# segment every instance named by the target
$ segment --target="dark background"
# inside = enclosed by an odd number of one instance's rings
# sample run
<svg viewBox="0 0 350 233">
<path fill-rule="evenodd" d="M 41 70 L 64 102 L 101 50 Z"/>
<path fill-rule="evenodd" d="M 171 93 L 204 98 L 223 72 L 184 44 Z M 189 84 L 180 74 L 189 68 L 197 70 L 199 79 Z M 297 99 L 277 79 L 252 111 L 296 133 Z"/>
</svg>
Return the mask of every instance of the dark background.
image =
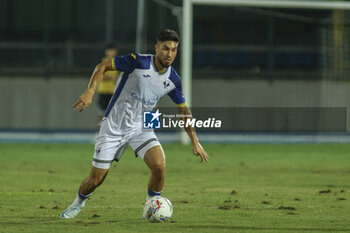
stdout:
<svg viewBox="0 0 350 233">
<path fill-rule="evenodd" d="M 212 76 L 212 68 L 215 67 L 217 74 L 224 78 L 234 78 L 238 75 L 244 75 L 250 78 L 270 78 L 317 79 L 321 78 L 322 59 L 320 30 L 332 27 L 332 11 L 313 10 L 245 8 L 212 6 L 194 6 L 194 43 L 193 66 L 195 78 L 204 78 Z M 130 53 L 135 51 L 137 8 L 137 0 L 130 0 L 126 1 L 118 0 L 113 0 L 112 41 L 106 38 L 106 8 L 107 0 L 0 0 L 0 74 L 44 74 L 48 76 L 55 74 L 89 74 L 92 66 L 99 62 L 103 54 L 103 47 L 110 42 L 117 44 L 121 53 Z M 176 17 L 171 10 L 153 1 L 145 1 L 145 47 L 143 53 L 152 53 L 155 39 L 160 30 L 164 28 L 172 28 L 179 31 L 179 25 Z M 166 1 L 174 6 L 181 6 L 182 1 Z M 179 60 L 173 65 L 178 68 Z M 303 71 L 305 75 L 298 75 Z"/>
</svg>

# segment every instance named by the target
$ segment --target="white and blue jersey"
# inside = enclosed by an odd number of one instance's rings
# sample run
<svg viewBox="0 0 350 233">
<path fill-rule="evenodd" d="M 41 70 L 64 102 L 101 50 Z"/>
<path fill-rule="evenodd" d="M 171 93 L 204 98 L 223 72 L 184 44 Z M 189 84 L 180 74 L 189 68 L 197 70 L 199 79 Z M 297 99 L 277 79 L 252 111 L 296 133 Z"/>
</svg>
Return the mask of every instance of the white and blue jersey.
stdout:
<svg viewBox="0 0 350 233">
<path fill-rule="evenodd" d="M 108 130 L 111 135 L 121 135 L 141 130 L 143 112 L 152 110 L 156 105 L 161 97 L 167 94 L 178 107 L 186 103 L 182 92 L 181 81 L 179 76 L 171 66 L 163 73 L 158 72 L 154 64 L 154 55 L 132 54 L 115 57 L 112 61 L 113 69 L 117 70 L 121 72 L 115 88 L 115 91 L 106 111 L 104 121 L 107 121 Z"/>
</svg>

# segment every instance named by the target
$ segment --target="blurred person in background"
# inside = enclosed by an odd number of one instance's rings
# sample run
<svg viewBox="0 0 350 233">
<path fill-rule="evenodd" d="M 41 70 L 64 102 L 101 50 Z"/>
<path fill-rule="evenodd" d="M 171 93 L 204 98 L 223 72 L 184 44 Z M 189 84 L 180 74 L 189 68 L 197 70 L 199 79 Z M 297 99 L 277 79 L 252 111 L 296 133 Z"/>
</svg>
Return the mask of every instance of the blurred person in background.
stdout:
<svg viewBox="0 0 350 233">
<path fill-rule="evenodd" d="M 98 110 L 99 118 L 99 122 L 102 120 L 109 103 L 111 98 L 113 95 L 116 83 L 119 76 L 120 72 L 115 70 L 109 70 L 111 71 L 106 71 L 103 76 L 103 78 L 99 83 L 97 89 Z M 102 58 L 102 62 L 104 62 L 113 58 L 117 56 L 118 54 L 118 50 L 115 44 L 110 44 L 105 47 L 105 57 Z"/>
</svg>

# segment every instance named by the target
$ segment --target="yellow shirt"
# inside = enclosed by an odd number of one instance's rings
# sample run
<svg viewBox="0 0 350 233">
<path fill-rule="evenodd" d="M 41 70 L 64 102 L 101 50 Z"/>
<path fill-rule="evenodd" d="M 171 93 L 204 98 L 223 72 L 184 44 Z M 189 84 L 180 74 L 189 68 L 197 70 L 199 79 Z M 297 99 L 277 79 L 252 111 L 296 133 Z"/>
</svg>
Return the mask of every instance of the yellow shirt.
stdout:
<svg viewBox="0 0 350 233">
<path fill-rule="evenodd" d="M 113 94 L 114 92 L 115 87 L 117 79 L 120 73 L 119 71 L 106 71 L 103 78 L 99 83 L 98 87 L 97 88 L 97 93 L 102 94 Z M 103 58 L 102 61 L 105 61 L 109 58 Z"/>
</svg>

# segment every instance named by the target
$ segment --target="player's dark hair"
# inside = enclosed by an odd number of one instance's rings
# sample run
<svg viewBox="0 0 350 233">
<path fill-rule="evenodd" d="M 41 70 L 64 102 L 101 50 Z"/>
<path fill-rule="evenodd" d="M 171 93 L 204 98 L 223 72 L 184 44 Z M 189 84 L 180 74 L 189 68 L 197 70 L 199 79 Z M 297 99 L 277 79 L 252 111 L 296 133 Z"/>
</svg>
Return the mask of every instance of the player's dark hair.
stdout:
<svg viewBox="0 0 350 233">
<path fill-rule="evenodd" d="M 105 50 L 109 49 L 113 49 L 118 50 L 117 46 L 113 43 L 109 43 L 111 44 L 107 44 L 105 47 Z"/>
<path fill-rule="evenodd" d="M 180 38 L 179 34 L 175 31 L 170 29 L 164 29 L 164 30 L 160 32 L 157 38 L 157 42 L 172 41 L 176 42 L 180 42 Z"/>
</svg>

